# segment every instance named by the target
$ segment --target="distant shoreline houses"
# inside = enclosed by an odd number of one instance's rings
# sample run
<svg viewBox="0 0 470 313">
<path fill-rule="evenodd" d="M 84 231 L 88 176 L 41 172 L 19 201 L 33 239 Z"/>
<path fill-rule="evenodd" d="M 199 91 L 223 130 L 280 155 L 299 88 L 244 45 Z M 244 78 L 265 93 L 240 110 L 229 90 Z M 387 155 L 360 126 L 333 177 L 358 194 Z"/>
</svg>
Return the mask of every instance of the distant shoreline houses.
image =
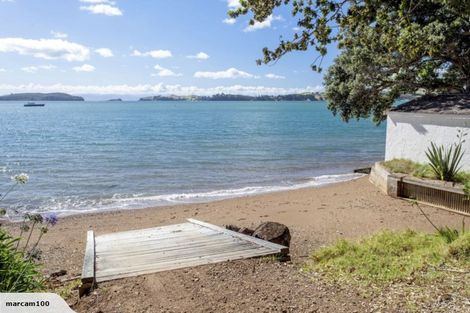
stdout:
<svg viewBox="0 0 470 313">
<path fill-rule="evenodd" d="M 319 93 L 306 93 L 298 94 L 276 95 L 264 95 L 254 96 L 231 94 L 226 94 L 223 93 L 210 96 L 194 96 L 196 95 L 184 96 L 171 95 L 165 96 L 152 96 L 140 98 L 139 101 L 319 101 L 324 100 L 323 96 Z"/>
<path fill-rule="evenodd" d="M 254 96 L 231 94 L 225 94 L 221 93 L 210 96 L 206 96 L 188 95 L 184 96 L 172 95 L 160 95 L 144 97 L 140 98 L 138 101 L 320 101 L 324 99 L 321 93 L 308 93 L 279 95 L 264 95 Z M 70 95 L 65 93 L 17 93 L 1 96 L 0 97 L 0 101 L 85 101 L 84 97 Z M 113 98 L 106 101 L 122 101 L 122 98 Z"/>
</svg>

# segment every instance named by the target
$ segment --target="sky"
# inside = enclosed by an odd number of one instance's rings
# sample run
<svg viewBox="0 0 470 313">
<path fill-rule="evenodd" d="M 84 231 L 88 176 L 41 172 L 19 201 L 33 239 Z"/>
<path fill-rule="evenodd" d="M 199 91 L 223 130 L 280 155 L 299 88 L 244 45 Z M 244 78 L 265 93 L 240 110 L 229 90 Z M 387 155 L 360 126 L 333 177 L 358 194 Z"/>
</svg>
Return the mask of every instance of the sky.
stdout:
<svg viewBox="0 0 470 313">
<path fill-rule="evenodd" d="M 23 92 L 64 92 L 98 99 L 110 95 L 118 95 L 128 99 L 138 96 L 153 95 L 207 95 L 222 93 L 258 95 L 263 94 L 282 94 L 322 90 L 322 74 L 311 71 L 310 66 L 316 55 L 314 51 L 296 52 L 285 56 L 274 64 L 258 66 L 254 61 L 262 55 L 261 51 L 264 46 L 275 48 L 281 36 L 287 39 L 292 37 L 296 29 L 296 20 L 292 18 L 288 7 L 277 10 L 264 22 L 249 26 L 249 15 L 231 20 L 227 15 L 228 10 L 238 5 L 238 0 L 21 0 L 0 0 L 0 19 L 2 23 L 0 30 L 0 94 Z M 322 63 L 325 68 L 331 63 L 337 52 L 334 48 Z"/>
</svg>

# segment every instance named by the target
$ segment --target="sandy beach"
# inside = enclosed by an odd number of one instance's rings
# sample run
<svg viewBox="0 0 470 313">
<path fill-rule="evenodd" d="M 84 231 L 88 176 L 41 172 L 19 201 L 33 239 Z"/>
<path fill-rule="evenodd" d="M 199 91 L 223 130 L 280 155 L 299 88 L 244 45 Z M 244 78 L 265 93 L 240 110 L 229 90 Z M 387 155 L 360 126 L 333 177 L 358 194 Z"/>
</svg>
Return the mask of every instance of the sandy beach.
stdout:
<svg viewBox="0 0 470 313">
<path fill-rule="evenodd" d="M 80 275 L 85 244 L 86 230 L 93 229 L 97 235 L 112 232 L 145 228 L 184 222 L 186 218 L 193 218 L 219 225 L 233 224 L 252 228 L 265 221 L 276 221 L 289 226 L 292 235 L 291 248 L 292 262 L 283 263 L 264 258 L 223 263 L 160 273 L 103 283 L 90 295 L 79 300 L 76 295 L 68 301 L 77 312 L 303 312 L 355 312 L 369 311 L 377 304 L 352 289 L 331 284 L 302 273 L 301 268 L 312 250 L 341 238 L 358 238 L 385 229 L 398 230 L 407 228 L 432 232 L 432 228 L 420 212 L 407 201 L 391 198 L 383 194 L 369 182 L 367 176 L 353 181 L 319 187 L 237 198 L 202 204 L 192 204 L 71 216 L 61 219 L 59 223 L 49 231 L 42 242 L 44 272 L 49 273 L 64 269 L 70 279 Z M 424 207 L 425 211 L 436 224 L 461 227 L 462 216 L 434 208 Z M 390 306 L 385 311 L 393 311 Z"/>
<path fill-rule="evenodd" d="M 63 301 L 77 313 L 422 313 L 470 313 L 470 8 L 470 0 L 440 1 L 267 1 L 243 0 L 195 1 L 146 1 L 90 0 L 66 1 L 0 0 L 0 82 L 0 312 L 63 311 Z"/>
</svg>

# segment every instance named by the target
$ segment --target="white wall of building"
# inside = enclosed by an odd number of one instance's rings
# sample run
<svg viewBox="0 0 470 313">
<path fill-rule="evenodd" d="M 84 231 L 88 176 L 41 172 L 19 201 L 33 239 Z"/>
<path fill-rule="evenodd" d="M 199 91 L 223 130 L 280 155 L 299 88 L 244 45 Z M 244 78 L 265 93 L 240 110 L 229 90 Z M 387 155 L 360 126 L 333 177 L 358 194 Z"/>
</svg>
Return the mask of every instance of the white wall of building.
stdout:
<svg viewBox="0 0 470 313">
<path fill-rule="evenodd" d="M 468 133 L 464 147 L 465 152 L 462 161 L 463 169 L 470 172 L 470 115 L 441 114 L 427 113 L 417 113 L 389 112 L 387 119 L 387 127 L 386 150 L 385 159 L 388 160 L 401 158 L 402 159 L 409 159 L 417 162 L 424 163 L 428 162 L 425 152 L 432 142 L 439 145 L 449 146 L 457 142 L 458 129 Z"/>
</svg>

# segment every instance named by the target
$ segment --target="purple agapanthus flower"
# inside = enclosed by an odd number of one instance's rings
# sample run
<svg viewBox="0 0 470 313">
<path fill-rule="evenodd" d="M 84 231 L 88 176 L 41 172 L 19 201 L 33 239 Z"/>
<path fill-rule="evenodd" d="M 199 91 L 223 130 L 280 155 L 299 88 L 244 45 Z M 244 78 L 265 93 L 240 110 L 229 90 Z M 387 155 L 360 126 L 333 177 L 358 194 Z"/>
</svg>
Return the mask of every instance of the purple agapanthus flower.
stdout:
<svg viewBox="0 0 470 313">
<path fill-rule="evenodd" d="M 44 216 L 44 218 L 45 222 L 53 226 L 58 222 L 58 218 L 56 214 L 54 213 L 49 213 Z"/>
</svg>

